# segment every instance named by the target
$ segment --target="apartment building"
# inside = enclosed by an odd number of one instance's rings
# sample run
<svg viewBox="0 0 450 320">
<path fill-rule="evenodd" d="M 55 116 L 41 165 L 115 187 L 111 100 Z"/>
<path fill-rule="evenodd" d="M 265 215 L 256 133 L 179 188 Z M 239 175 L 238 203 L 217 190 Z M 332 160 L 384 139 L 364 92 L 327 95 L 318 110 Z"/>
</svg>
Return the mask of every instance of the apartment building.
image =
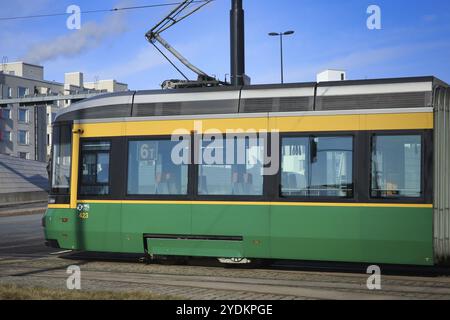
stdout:
<svg viewBox="0 0 450 320">
<path fill-rule="evenodd" d="M 8 155 L 25 159 L 40 161 L 44 162 L 48 160 L 51 151 L 52 139 L 52 123 L 59 109 L 66 107 L 71 104 L 71 100 L 62 99 L 56 101 L 43 103 L 38 105 L 27 105 L 18 103 L 10 104 L 0 104 L 0 154 Z M 85 93 L 98 93 L 128 91 L 128 86 L 113 80 L 102 80 L 85 84 L 82 72 L 65 73 L 64 83 L 44 80 L 44 67 L 23 62 L 13 62 L 0 64 L 0 100 L 46 96 L 67 95 Z"/>
</svg>

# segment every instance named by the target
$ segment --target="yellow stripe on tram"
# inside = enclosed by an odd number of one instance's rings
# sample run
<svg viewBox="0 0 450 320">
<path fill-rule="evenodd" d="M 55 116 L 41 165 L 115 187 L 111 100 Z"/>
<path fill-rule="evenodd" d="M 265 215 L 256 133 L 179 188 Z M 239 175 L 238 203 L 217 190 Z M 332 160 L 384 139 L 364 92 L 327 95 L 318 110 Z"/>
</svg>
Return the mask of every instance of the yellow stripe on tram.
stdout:
<svg viewBox="0 0 450 320">
<path fill-rule="evenodd" d="M 48 207 L 48 209 L 70 209 L 71 207 L 71 206 L 67 204 L 68 205 L 64 204 L 49 204 Z"/>
<path fill-rule="evenodd" d="M 256 118 L 215 119 L 181 120 L 166 120 L 102 123 L 79 124 L 75 125 L 75 130 L 82 129 L 81 138 L 100 137 L 170 135 L 181 129 L 190 132 L 195 131 L 203 133 L 209 130 L 218 130 L 225 133 L 229 130 L 245 130 L 266 131 L 277 130 L 281 132 L 318 132 L 361 131 L 400 130 L 422 130 L 434 128 L 434 118 L 433 113 L 412 113 L 408 114 L 379 114 L 357 115 L 313 116 L 288 117 Z"/>
<path fill-rule="evenodd" d="M 433 209 L 433 204 L 403 204 L 369 203 L 321 203 L 299 202 L 250 202 L 228 201 L 152 201 L 142 201 L 144 200 L 136 201 L 131 200 L 129 201 L 125 201 L 91 200 L 93 201 L 85 200 L 80 200 L 79 203 L 100 204 L 114 204 L 137 205 L 214 205 L 250 206 L 287 206 L 310 207 L 361 207 L 365 208 L 369 207 L 380 208 L 414 208 Z"/>
</svg>

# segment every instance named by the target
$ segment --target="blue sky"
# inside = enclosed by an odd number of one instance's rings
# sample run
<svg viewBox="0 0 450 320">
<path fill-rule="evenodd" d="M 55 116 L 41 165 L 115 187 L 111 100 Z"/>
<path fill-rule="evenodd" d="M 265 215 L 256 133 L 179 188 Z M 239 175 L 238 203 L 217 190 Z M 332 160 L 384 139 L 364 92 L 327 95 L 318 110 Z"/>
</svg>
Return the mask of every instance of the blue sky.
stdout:
<svg viewBox="0 0 450 320">
<path fill-rule="evenodd" d="M 362 0 L 244 0 L 246 15 L 246 51 L 247 73 L 254 83 L 276 83 L 280 81 L 279 50 L 277 39 L 268 37 L 267 33 L 273 31 L 295 30 L 297 34 L 285 40 L 285 82 L 314 81 L 316 73 L 327 68 L 347 69 L 349 79 L 434 75 L 450 83 L 450 2 L 446 0 L 374 0 L 370 1 Z M 101 79 L 115 79 L 129 84 L 131 89 L 157 88 L 164 79 L 180 78 L 178 74 L 145 40 L 144 34 L 169 11 L 169 7 L 129 11 L 125 13 L 89 14 L 82 15 L 82 31 L 71 31 L 66 28 L 66 16 L 26 20 L 0 21 L 0 56 L 7 56 L 10 61 L 28 59 L 46 66 L 45 76 L 47 80 L 63 81 L 63 72 L 83 71 L 86 81 L 93 81 L 97 76 Z M 229 18 L 230 0 L 217 0 L 166 33 L 164 38 L 200 68 L 223 79 L 229 72 Z M 175 2 L 171 0 L 104 0 L 100 1 L 74 0 L 0 0 L 0 17 L 4 17 L 62 12 L 71 4 L 79 5 L 83 11 L 116 7 Z M 366 27 L 367 9 L 370 4 L 380 5 L 382 12 L 382 30 L 370 30 Z"/>
</svg>

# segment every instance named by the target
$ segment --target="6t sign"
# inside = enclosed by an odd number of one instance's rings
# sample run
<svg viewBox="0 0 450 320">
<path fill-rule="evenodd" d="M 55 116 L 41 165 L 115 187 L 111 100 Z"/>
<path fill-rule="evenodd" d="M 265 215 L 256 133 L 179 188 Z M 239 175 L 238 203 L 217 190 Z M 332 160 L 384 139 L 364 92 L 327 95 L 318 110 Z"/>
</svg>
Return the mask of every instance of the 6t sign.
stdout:
<svg viewBox="0 0 450 320">
<path fill-rule="evenodd" d="M 142 161 L 156 161 L 157 153 L 157 143 L 147 142 L 146 143 L 142 143 L 139 148 L 139 160 Z"/>
</svg>

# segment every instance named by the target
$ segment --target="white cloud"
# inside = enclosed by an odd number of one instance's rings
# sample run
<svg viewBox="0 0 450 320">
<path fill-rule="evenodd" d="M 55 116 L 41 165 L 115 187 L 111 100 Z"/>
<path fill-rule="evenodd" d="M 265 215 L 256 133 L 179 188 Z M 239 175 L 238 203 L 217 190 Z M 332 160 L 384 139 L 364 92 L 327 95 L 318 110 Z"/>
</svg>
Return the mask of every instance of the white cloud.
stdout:
<svg viewBox="0 0 450 320">
<path fill-rule="evenodd" d="M 113 67 L 108 68 L 107 70 L 101 71 L 88 72 L 88 75 L 101 75 L 102 78 L 106 78 L 123 79 L 133 75 L 144 71 L 148 71 L 165 63 L 162 57 L 157 53 L 153 47 L 149 44 L 148 46 L 141 48 L 139 52 L 131 59 L 124 63 L 120 63 Z"/>
<path fill-rule="evenodd" d="M 60 57 L 74 57 L 99 46 L 108 38 L 118 35 L 126 31 L 127 22 L 124 13 L 116 13 L 111 14 L 103 21 L 99 23 L 93 22 L 83 23 L 81 29 L 73 31 L 65 35 L 36 44 L 29 47 L 26 54 L 24 55 L 23 60 L 33 63 L 42 63 L 46 61 L 54 60 Z M 130 1 L 123 1 L 115 7 L 119 7 L 130 4 Z"/>
</svg>

